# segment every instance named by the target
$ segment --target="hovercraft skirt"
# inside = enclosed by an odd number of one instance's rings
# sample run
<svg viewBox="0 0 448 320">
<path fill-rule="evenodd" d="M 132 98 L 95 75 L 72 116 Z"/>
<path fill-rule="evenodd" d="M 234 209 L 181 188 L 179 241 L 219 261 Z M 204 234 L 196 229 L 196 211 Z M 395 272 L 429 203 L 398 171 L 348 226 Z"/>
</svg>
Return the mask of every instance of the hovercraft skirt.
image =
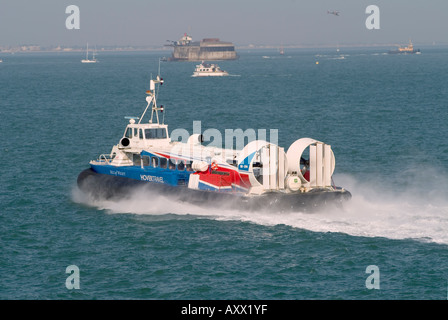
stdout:
<svg viewBox="0 0 448 320">
<path fill-rule="evenodd" d="M 248 196 L 242 196 L 241 194 L 223 193 L 211 191 L 198 190 L 190 189 L 186 186 L 172 186 L 167 184 L 141 181 L 118 176 L 114 176 L 97 173 L 91 169 L 86 169 L 79 174 L 77 181 L 79 189 L 97 200 L 104 199 L 117 199 L 124 198 L 131 195 L 133 191 L 140 189 L 147 191 L 147 194 L 154 197 L 163 196 L 175 201 L 191 203 L 197 205 L 214 208 L 229 209 L 239 209 L 251 211 L 270 211 L 274 212 L 295 211 L 312 211 L 329 206 L 335 206 L 340 207 L 343 203 L 351 198 L 351 194 L 347 190 L 339 189 L 330 191 L 325 189 L 302 193 L 293 193 L 271 192 L 260 195 Z"/>
</svg>

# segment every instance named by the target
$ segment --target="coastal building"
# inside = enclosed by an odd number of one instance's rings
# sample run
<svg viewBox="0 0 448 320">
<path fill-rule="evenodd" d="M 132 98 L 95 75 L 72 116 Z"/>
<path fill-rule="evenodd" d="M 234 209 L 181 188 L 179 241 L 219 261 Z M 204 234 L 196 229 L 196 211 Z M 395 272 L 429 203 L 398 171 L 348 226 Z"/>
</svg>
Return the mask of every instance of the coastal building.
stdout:
<svg viewBox="0 0 448 320">
<path fill-rule="evenodd" d="M 217 38 L 206 38 L 199 41 L 193 41 L 192 37 L 185 33 L 184 36 L 177 41 L 173 41 L 167 46 L 172 46 L 174 49 L 170 61 L 192 61 L 215 60 L 233 60 L 238 58 L 234 44 L 230 42 L 224 42 Z"/>
</svg>

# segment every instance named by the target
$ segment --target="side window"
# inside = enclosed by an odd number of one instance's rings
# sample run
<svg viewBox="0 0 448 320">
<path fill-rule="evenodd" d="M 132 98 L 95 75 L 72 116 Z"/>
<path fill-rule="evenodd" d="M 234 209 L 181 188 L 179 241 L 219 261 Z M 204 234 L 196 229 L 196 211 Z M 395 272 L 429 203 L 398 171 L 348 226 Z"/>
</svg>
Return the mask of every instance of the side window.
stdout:
<svg viewBox="0 0 448 320">
<path fill-rule="evenodd" d="M 125 135 L 125 137 L 130 138 L 132 138 L 132 128 L 127 128 Z"/>
<path fill-rule="evenodd" d="M 186 170 L 189 171 L 193 171 L 192 167 L 190 166 L 192 165 L 191 161 L 187 161 L 186 166 Z"/>
<path fill-rule="evenodd" d="M 142 139 L 143 139 L 143 130 L 141 129 L 139 129 L 139 138 Z"/>
<path fill-rule="evenodd" d="M 141 165 L 141 158 L 140 154 L 133 154 L 133 161 L 134 165 L 139 166 Z"/>
<path fill-rule="evenodd" d="M 137 137 L 138 135 L 138 128 L 134 128 L 134 134 L 133 132 L 134 137 Z"/>
<path fill-rule="evenodd" d="M 150 157 L 148 156 L 143 156 L 142 158 L 143 162 L 143 166 L 149 166 L 150 161 Z"/>
<path fill-rule="evenodd" d="M 157 129 L 157 138 L 161 139 L 165 139 L 166 137 L 166 129 L 164 128 L 161 128 Z"/>
<path fill-rule="evenodd" d="M 169 169 L 174 170 L 176 169 L 176 165 L 175 160 L 171 159 L 170 158 L 168 162 L 169 164 Z"/>
<path fill-rule="evenodd" d="M 160 158 L 160 167 L 166 169 L 167 167 L 168 162 L 166 158 Z"/>
<path fill-rule="evenodd" d="M 159 158 L 157 157 L 152 157 L 151 160 L 151 166 L 155 168 L 157 168 L 159 163 L 158 159 L 159 161 Z"/>
<path fill-rule="evenodd" d="M 145 138 L 148 139 L 152 139 L 154 138 L 154 134 L 153 129 L 146 129 L 145 132 Z"/>
<path fill-rule="evenodd" d="M 177 167 L 179 171 L 181 171 L 185 170 L 185 162 L 184 160 L 180 160 L 178 163 L 178 166 Z"/>
</svg>

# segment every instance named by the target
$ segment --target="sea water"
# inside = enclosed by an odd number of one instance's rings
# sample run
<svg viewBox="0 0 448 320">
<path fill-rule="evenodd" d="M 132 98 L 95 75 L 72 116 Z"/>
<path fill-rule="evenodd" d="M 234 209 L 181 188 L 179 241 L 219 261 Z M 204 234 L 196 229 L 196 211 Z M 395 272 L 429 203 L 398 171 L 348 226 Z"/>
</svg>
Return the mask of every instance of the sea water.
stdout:
<svg viewBox="0 0 448 320">
<path fill-rule="evenodd" d="M 331 145 L 336 159 L 334 183 L 351 191 L 353 198 L 341 208 L 328 209 L 311 214 L 302 212 L 273 213 L 204 208 L 199 204 L 176 203 L 169 197 L 139 191 L 122 200 L 93 200 L 77 189 L 76 176 L 102 153 L 107 154 L 120 139 L 127 123 L 125 116 L 140 116 L 146 105 L 145 91 L 149 89 L 149 80 L 158 74 L 159 58 L 170 52 L 102 52 L 96 64 L 81 64 L 82 53 L 46 53 L 3 55 L 0 70 L 1 157 L 0 212 L 0 299 L 275 299 L 447 299 L 448 284 L 448 47 L 427 47 L 418 55 L 387 55 L 388 48 L 296 49 L 281 56 L 274 50 L 239 50 L 239 60 L 218 62 L 219 66 L 231 74 L 227 77 L 191 78 L 197 62 L 161 62 L 160 72 L 164 82 L 158 93 L 158 103 L 165 106 L 163 117 L 170 131 L 181 128 L 193 134 L 193 121 L 201 121 L 201 130 L 252 129 L 278 129 L 278 144 L 286 149 L 298 138 L 311 137 Z"/>
</svg>

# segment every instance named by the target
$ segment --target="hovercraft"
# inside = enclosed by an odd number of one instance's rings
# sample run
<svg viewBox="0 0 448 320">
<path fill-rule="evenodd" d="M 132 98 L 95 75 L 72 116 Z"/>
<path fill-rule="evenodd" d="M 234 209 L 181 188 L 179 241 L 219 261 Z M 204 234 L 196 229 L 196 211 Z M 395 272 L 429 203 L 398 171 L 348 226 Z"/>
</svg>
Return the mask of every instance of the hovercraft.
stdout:
<svg viewBox="0 0 448 320">
<path fill-rule="evenodd" d="M 291 211 L 306 210 L 331 205 L 339 205 L 351 198 L 350 192 L 334 185 L 332 177 L 335 167 L 335 159 L 331 146 L 315 139 L 303 138 L 296 140 L 287 150 L 273 143 L 262 140 L 253 140 L 240 150 L 205 145 L 202 134 L 193 134 L 185 141 L 171 141 L 168 132 L 168 126 L 159 119 L 159 111 L 163 112 L 163 106 L 157 107 L 155 86 L 163 84 L 163 79 L 158 76 L 155 80 L 150 80 L 150 90 L 146 91 L 147 106 L 140 117 L 127 117 L 129 122 L 119 143 L 113 146 L 110 154 L 101 154 L 97 160 L 90 161 L 90 167 L 79 174 L 77 181 L 79 189 L 95 198 L 114 198 L 126 196 L 136 189 L 148 190 L 148 196 L 155 197 L 159 195 L 172 197 L 174 201 L 185 201 L 205 206 L 234 208 L 248 210 Z M 143 118 L 148 110 L 152 110 L 149 122 L 144 123 Z"/>
</svg>

